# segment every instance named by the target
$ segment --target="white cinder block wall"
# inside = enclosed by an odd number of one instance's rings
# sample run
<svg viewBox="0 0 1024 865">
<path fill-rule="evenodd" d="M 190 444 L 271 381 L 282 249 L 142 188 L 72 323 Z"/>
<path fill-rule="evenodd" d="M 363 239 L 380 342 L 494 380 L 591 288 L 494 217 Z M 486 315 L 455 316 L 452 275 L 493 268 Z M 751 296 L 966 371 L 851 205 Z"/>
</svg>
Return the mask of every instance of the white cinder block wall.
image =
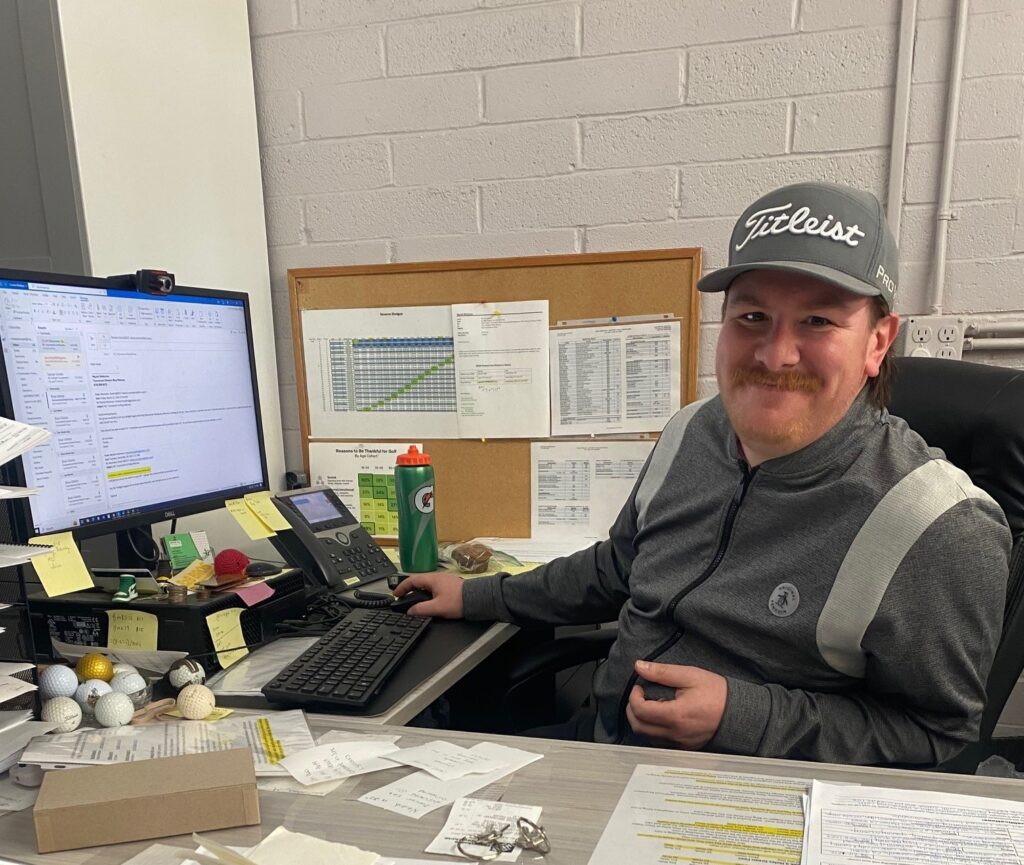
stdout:
<svg viewBox="0 0 1024 865">
<path fill-rule="evenodd" d="M 785 182 L 814 178 L 862 186 L 885 201 L 900 3 L 895 0 L 479 0 L 249 0 L 287 457 L 290 466 L 301 462 L 286 275 L 289 267 L 690 246 L 704 246 L 707 269 L 723 265 L 731 223 L 753 196 Z M 969 23 L 950 232 L 945 309 L 984 318 L 1024 320 L 1024 199 L 1021 176 L 1024 115 L 1024 0 L 973 0 Z M 902 239 L 904 265 L 899 312 L 925 313 L 954 0 L 919 0 Z M 700 357 L 700 395 L 714 392 L 713 355 L 719 307 L 717 297 L 703 306 Z M 1024 353 L 970 358 L 1024 367 Z"/>
</svg>

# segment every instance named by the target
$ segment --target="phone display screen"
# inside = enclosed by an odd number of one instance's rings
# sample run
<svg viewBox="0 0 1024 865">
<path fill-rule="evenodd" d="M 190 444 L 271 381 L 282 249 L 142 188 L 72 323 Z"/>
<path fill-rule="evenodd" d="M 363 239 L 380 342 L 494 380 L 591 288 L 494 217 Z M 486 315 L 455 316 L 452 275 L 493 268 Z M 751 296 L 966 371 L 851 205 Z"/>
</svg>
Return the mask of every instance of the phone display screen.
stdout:
<svg viewBox="0 0 1024 865">
<path fill-rule="evenodd" d="M 307 494 L 289 497 L 289 501 L 294 507 L 311 526 L 315 527 L 319 524 L 343 519 L 345 516 L 330 499 L 324 491 L 319 491 Z"/>
</svg>

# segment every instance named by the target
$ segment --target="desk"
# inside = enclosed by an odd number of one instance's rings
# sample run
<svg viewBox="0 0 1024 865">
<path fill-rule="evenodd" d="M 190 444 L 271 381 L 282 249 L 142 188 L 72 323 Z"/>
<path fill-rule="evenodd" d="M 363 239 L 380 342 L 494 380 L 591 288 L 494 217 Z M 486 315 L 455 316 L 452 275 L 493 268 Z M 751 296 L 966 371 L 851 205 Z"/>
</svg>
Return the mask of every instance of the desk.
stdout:
<svg viewBox="0 0 1024 865">
<path fill-rule="evenodd" d="M 504 801 L 543 806 L 542 822 L 553 845 L 551 853 L 535 862 L 545 865 L 585 865 L 632 772 L 641 763 L 721 771 L 750 772 L 904 788 L 916 788 L 1024 800 L 1024 783 L 1012 780 L 738 757 L 647 748 L 574 743 L 393 727 L 387 731 L 402 735 L 399 744 L 406 747 L 442 737 L 468 747 L 485 738 L 544 754 L 544 758 L 513 774 Z M 346 842 L 384 855 L 431 858 L 421 852 L 440 830 L 450 809 L 444 807 L 416 821 L 355 801 L 360 795 L 405 775 L 409 769 L 397 769 L 356 777 L 325 797 L 260 792 L 262 825 L 208 833 L 215 839 L 230 845 L 252 846 L 278 826 L 332 840 Z M 0 819 L 0 858 L 50 865 L 119 865 L 158 840 L 38 856 L 30 809 Z M 378 724 L 342 716 L 309 715 L 314 737 L 330 729 L 382 732 Z M 179 837 L 158 841 L 195 848 L 189 838 Z M 520 863 L 534 862 L 529 853 L 521 855 Z"/>
<path fill-rule="evenodd" d="M 440 666 L 429 656 L 430 646 L 426 637 L 407 657 L 397 672 L 385 685 L 385 693 L 389 688 L 406 689 L 400 698 L 385 710 L 373 715 L 364 715 L 359 718 L 378 724 L 404 725 L 490 656 L 520 631 L 517 626 L 505 623 L 493 623 L 476 635 L 477 628 L 471 623 L 436 621 L 430 628 L 461 630 L 468 634 L 455 633 L 453 639 L 465 643 L 464 647 Z M 259 654 L 284 650 L 288 655 L 276 669 L 281 669 L 301 652 L 297 647 L 289 646 L 290 640 L 281 640 L 257 650 L 230 668 L 234 675 L 242 674 L 247 665 L 263 662 Z M 218 704 L 259 710 L 272 708 L 257 690 L 252 697 L 229 693 L 224 695 L 218 692 Z M 214 685 L 217 689 L 224 673 L 219 673 Z"/>
</svg>

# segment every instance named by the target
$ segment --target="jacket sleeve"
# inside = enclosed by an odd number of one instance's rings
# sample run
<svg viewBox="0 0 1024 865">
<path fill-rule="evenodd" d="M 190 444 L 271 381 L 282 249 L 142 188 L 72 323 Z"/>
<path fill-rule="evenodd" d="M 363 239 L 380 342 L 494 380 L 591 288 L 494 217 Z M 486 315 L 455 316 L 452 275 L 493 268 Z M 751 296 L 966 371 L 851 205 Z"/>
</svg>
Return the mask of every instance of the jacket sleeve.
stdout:
<svg viewBox="0 0 1024 865">
<path fill-rule="evenodd" d="M 842 693 L 825 693 L 728 678 L 728 700 L 722 722 L 707 748 L 715 751 L 855 764 L 936 765 L 949 759 L 977 737 L 988 675 L 1001 632 L 1009 563 L 1010 535 L 1002 514 L 993 502 L 960 502 L 932 524 L 909 550 L 889 584 L 878 611 L 864 635 L 862 644 L 867 660 L 862 684 Z"/>
<path fill-rule="evenodd" d="M 515 575 L 501 574 L 466 581 L 463 588 L 464 617 L 471 620 L 497 620 L 526 625 L 598 624 L 616 619 L 622 606 L 629 597 L 629 575 L 634 557 L 637 526 L 636 492 L 646 472 L 646 463 L 631 493 L 609 532 L 609 539 L 525 573 Z"/>
</svg>

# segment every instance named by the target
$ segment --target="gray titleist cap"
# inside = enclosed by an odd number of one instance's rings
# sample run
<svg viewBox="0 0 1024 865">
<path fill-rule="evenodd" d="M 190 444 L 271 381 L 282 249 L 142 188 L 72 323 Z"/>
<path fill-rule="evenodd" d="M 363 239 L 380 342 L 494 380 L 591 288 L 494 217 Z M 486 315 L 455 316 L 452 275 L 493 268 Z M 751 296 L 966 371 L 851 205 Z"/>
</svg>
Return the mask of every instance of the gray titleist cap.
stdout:
<svg viewBox="0 0 1024 865">
<path fill-rule="evenodd" d="M 879 201 L 869 193 L 847 187 L 823 183 L 807 182 L 779 188 L 763 196 L 745 210 L 734 227 L 729 245 L 729 265 L 705 276 L 697 283 L 700 291 L 723 291 L 742 273 L 752 270 L 778 270 L 808 274 L 860 295 L 883 297 L 892 311 L 898 284 L 898 250 Z"/>
</svg>

